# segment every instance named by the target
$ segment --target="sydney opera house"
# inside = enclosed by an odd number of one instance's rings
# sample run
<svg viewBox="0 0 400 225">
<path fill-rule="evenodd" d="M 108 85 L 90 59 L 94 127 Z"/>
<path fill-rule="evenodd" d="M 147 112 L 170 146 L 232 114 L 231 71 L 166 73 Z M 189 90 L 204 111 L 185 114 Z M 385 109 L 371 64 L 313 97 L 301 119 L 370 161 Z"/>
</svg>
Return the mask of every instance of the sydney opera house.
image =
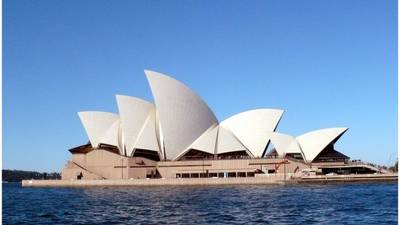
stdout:
<svg viewBox="0 0 400 225">
<path fill-rule="evenodd" d="M 266 174 L 293 174 L 312 169 L 320 173 L 359 173 L 368 172 L 368 168 L 346 167 L 350 158 L 334 149 L 334 145 L 348 129 L 343 127 L 328 128 L 308 132 L 296 137 L 276 131 L 284 111 L 279 109 L 260 108 L 239 113 L 219 122 L 213 112 L 197 94 L 180 82 L 170 77 L 154 71 L 145 71 L 154 99 L 154 103 L 130 96 L 116 95 L 118 114 L 108 112 L 86 111 L 78 113 L 89 140 L 87 144 L 70 149 L 72 156 L 62 171 L 62 179 L 126 179 L 157 178 L 208 178 L 251 177 Z"/>
</svg>

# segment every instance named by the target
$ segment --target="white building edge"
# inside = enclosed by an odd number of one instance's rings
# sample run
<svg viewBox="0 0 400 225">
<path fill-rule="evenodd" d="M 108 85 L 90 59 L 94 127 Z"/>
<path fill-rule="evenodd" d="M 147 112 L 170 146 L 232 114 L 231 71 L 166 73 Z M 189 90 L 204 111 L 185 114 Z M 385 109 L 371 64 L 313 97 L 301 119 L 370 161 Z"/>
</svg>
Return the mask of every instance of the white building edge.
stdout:
<svg viewBox="0 0 400 225">
<path fill-rule="evenodd" d="M 333 145 L 349 128 L 330 128 L 313 131 L 296 137 L 276 132 L 277 126 L 282 117 L 284 111 L 279 109 L 258 109 L 246 111 L 232 116 L 223 121 L 219 122 L 210 108 L 196 93 L 180 82 L 166 75 L 153 71 L 145 70 L 146 75 L 154 98 L 154 104 L 138 98 L 121 95 L 116 95 L 119 115 L 105 112 L 78 112 L 79 116 L 93 148 L 99 148 L 101 143 L 117 147 L 121 155 L 130 157 L 134 156 L 136 151 L 141 150 L 150 151 L 158 154 L 160 160 L 179 160 L 192 150 L 216 157 L 221 154 L 244 152 L 251 158 L 259 158 L 266 157 L 266 150 L 270 142 L 275 148 L 276 152 L 280 157 L 289 154 L 300 154 L 305 162 L 311 162 L 328 146 Z"/>
</svg>

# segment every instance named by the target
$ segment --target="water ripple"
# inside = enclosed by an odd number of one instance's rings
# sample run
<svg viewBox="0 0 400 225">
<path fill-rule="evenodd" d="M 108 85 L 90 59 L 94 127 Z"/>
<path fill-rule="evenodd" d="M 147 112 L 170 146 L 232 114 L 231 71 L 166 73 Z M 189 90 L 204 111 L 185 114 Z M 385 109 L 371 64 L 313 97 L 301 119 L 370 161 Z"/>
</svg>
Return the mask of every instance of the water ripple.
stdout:
<svg viewBox="0 0 400 225">
<path fill-rule="evenodd" d="M 397 224 L 397 184 L 372 184 L 311 185 L 243 186 L 154 187 L 98 188 L 21 188 L 19 184 L 3 184 L 3 224 L 197 224 L 344 224 Z"/>
</svg>

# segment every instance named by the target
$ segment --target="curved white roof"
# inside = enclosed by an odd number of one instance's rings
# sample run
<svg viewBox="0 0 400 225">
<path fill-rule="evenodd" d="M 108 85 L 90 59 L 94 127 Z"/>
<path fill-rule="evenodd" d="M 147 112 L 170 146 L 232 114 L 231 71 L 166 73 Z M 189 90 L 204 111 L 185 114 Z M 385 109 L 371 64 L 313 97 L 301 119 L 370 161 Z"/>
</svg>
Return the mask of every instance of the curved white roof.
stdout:
<svg viewBox="0 0 400 225">
<path fill-rule="evenodd" d="M 161 159 L 166 159 L 165 155 L 164 140 L 161 125 L 159 120 L 159 116 L 157 111 L 156 109 L 155 116 L 156 136 L 157 138 L 159 149 L 160 160 Z"/>
<path fill-rule="evenodd" d="M 214 125 L 207 130 L 195 141 L 193 143 L 187 150 L 194 149 L 206 152 L 211 154 L 215 154 L 215 150 L 217 137 L 218 131 L 218 126 L 216 125 Z M 183 152 L 182 156 L 184 154 Z"/>
<path fill-rule="evenodd" d="M 83 125 L 85 129 L 91 144 L 93 148 L 97 148 L 100 143 L 108 144 L 118 146 L 118 129 L 115 128 L 119 125 L 119 116 L 113 113 L 96 111 L 85 111 L 83 112 L 79 112 L 78 114 Z M 115 134 L 115 129 L 117 130 Z M 113 138 L 117 138 L 116 140 Z"/>
<path fill-rule="evenodd" d="M 155 110 L 154 105 L 151 103 L 141 99 L 129 96 L 120 95 L 116 95 L 116 98 L 120 115 L 121 121 L 121 125 L 123 132 L 124 141 L 126 149 L 126 154 L 129 156 L 133 155 L 135 147 L 135 144 L 138 140 L 139 135 L 143 128 L 147 119 L 151 112 Z"/>
<path fill-rule="evenodd" d="M 276 151 L 277 151 L 278 155 L 283 156 L 288 153 L 299 153 L 303 155 L 303 154 L 297 141 L 295 137 L 289 135 L 276 132 L 273 132 L 270 137 L 271 142 L 274 146 Z"/>
<path fill-rule="evenodd" d="M 120 155 L 126 156 L 125 146 L 124 142 L 125 142 L 124 140 L 123 133 L 120 120 L 119 118 L 118 138 L 118 143 Z"/>
<path fill-rule="evenodd" d="M 195 149 L 213 154 L 217 154 L 245 150 L 252 157 L 262 157 L 270 140 L 280 156 L 289 153 L 301 153 L 307 162 L 312 162 L 325 147 L 335 142 L 348 128 L 332 128 L 319 130 L 307 133 L 295 138 L 287 135 L 274 132 L 284 112 L 279 109 L 258 109 L 246 111 L 232 116 L 219 123 L 211 109 L 207 105 L 199 96 L 182 83 L 166 75 L 157 72 L 145 70 L 146 75 L 154 98 L 155 104 L 138 98 L 121 95 L 116 96 L 119 111 L 120 115 L 106 112 L 87 111 L 78 113 L 93 148 L 98 148 L 100 142 L 118 147 L 122 155 L 133 156 L 135 149 L 144 149 L 157 151 L 162 159 L 176 160 L 191 149 Z"/>
<path fill-rule="evenodd" d="M 221 126 L 231 131 L 255 157 L 262 157 L 262 156 L 270 138 L 270 134 L 275 130 L 281 118 L 284 111 L 277 109 L 256 109 L 243 112 L 235 115 L 221 122 L 220 126 Z"/>
<path fill-rule="evenodd" d="M 158 114 L 160 127 L 162 127 L 162 132 L 164 148 L 167 159 L 174 159 L 178 156 L 185 150 L 201 135 L 214 124 L 218 122 L 214 114 L 203 100 L 196 94 L 182 83 L 166 75 L 152 71 L 145 70 L 154 98 Z"/>
<path fill-rule="evenodd" d="M 306 133 L 300 136 L 296 137 L 296 139 L 300 145 L 301 149 L 304 154 L 306 162 L 312 162 L 325 147 L 332 143 L 336 142 L 341 135 L 349 129 L 347 128 L 329 128 L 325 129 L 322 129 Z"/>
<path fill-rule="evenodd" d="M 139 136 L 136 143 L 134 145 L 136 150 L 137 149 L 143 149 L 155 151 L 159 152 L 159 147 L 156 132 L 155 112 L 154 108 L 149 114 L 139 134 Z"/>
<path fill-rule="evenodd" d="M 218 132 L 216 154 L 220 154 L 229 152 L 240 151 L 244 150 L 247 151 L 248 150 L 233 133 L 223 127 L 219 126 Z"/>
<path fill-rule="evenodd" d="M 120 121 L 118 118 L 118 120 L 114 122 L 106 132 L 101 138 L 99 142 L 100 143 L 112 145 L 117 147 L 120 148 L 119 140 L 120 136 L 119 137 L 120 127 Z"/>
</svg>

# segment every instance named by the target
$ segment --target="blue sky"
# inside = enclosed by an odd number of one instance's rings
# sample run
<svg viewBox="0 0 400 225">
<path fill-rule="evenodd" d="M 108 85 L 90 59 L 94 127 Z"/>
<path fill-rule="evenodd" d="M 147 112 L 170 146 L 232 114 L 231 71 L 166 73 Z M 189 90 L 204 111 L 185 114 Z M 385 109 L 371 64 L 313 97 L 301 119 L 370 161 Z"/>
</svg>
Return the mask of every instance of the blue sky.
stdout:
<svg viewBox="0 0 400 225">
<path fill-rule="evenodd" d="M 153 101 L 143 70 L 149 69 L 168 74 L 185 83 L 203 97 L 220 120 L 245 110 L 262 107 L 284 109 L 285 113 L 278 127 L 279 132 L 297 135 L 316 129 L 340 126 L 350 127 L 335 147 L 352 158 L 383 164 L 393 163 L 397 155 L 397 4 L 395 0 L 275 1 L 97 1 L 5 0 L 3 4 L 3 168 L 48 171 L 61 171 L 70 155 L 67 149 L 87 142 L 87 137 L 76 113 L 85 110 L 117 111 L 115 94 L 131 95 Z"/>
</svg>

